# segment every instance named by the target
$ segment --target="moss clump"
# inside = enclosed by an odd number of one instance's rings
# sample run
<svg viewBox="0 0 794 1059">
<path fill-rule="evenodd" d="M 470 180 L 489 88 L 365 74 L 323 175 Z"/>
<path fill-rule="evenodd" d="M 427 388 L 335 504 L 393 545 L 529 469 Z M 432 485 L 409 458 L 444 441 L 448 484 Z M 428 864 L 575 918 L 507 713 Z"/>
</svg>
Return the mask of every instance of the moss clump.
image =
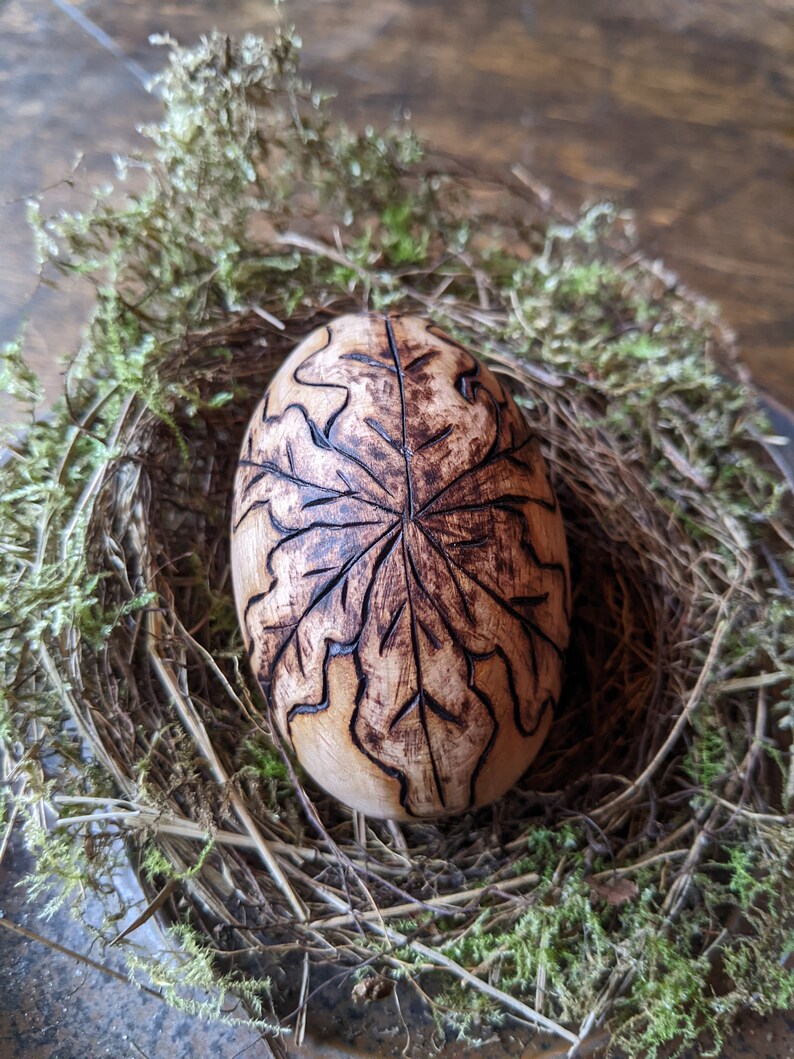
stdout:
<svg viewBox="0 0 794 1059">
<path fill-rule="evenodd" d="M 151 178 L 144 192 L 100 199 L 89 213 L 45 220 L 32 210 L 44 259 L 94 280 L 98 301 L 80 352 L 69 362 L 66 399 L 43 421 L 35 416 L 40 392 L 16 345 L 6 350 L 7 389 L 27 407 L 28 433 L 10 445 L 0 503 L 0 635 L 3 647 L 0 729 L 39 862 L 33 885 L 66 897 L 88 882 L 108 907 L 99 935 L 112 940 L 127 910 L 112 885 L 122 836 L 136 852 L 143 886 L 177 925 L 183 955 L 159 960 L 123 940 L 132 972 L 161 982 L 168 998 L 216 1016 L 221 1007 L 184 996 L 176 980 L 237 991 L 258 1018 L 268 970 L 283 965 L 301 981 L 308 937 L 313 959 L 418 984 L 429 968 L 444 980 L 423 994 L 444 1026 L 468 1039 L 512 1012 L 574 1043 L 600 1025 L 632 1055 L 670 1054 L 705 1032 L 718 1052 L 721 1035 L 741 1008 L 768 1010 L 791 1002 L 791 757 L 793 651 L 789 490 L 751 388 L 740 378 L 715 314 L 629 250 L 622 219 L 602 206 L 567 224 L 547 213 L 527 190 L 440 167 L 406 129 L 356 134 L 330 126 L 325 100 L 300 81 L 294 36 L 281 30 L 272 42 L 214 36 L 191 51 L 176 49 L 160 82 L 165 110 L 141 165 Z M 231 473 L 245 424 L 273 369 L 301 336 L 338 313 L 364 307 L 429 314 L 513 381 L 519 401 L 543 438 L 568 521 L 577 584 L 568 688 L 547 746 L 530 776 L 495 808 L 452 821 L 395 828 L 357 819 L 303 782 L 271 733 L 249 685 L 230 596 L 226 541 Z M 32 823 L 43 802 L 59 809 L 59 825 L 47 832 Z M 283 1017 L 306 998 L 287 989 L 271 1001 Z M 209 946 L 236 956 L 209 959 Z"/>
</svg>

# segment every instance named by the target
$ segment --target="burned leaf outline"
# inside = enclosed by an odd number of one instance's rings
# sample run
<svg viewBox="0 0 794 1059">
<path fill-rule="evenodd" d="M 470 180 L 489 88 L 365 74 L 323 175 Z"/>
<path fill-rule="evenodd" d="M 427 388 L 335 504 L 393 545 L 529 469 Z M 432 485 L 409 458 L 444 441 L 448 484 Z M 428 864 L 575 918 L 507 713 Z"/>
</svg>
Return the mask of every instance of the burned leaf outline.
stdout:
<svg viewBox="0 0 794 1059">
<path fill-rule="evenodd" d="M 239 469 L 234 535 L 255 510 L 266 516 L 277 540 L 262 561 L 271 583 L 245 601 L 242 617 L 252 664 L 260 636 L 282 637 L 268 664 L 260 662 L 256 673 L 265 696 L 291 739 L 293 719 L 330 708 L 329 667 L 336 656 L 351 655 L 358 683 L 348 729 L 353 745 L 384 773 L 399 783 L 399 804 L 411 815 L 411 782 L 406 770 L 376 754 L 363 738 L 360 720 L 371 680 L 362 662 L 360 647 L 365 628 L 372 619 L 369 606 L 380 572 L 397 549 L 401 552 L 405 592 L 395 596 L 381 641 L 381 654 L 408 610 L 414 676 L 410 693 L 383 711 L 382 731 L 391 734 L 409 714 L 416 713 L 425 739 L 438 804 L 442 811 L 448 807 L 439 761 L 444 746 L 435 747 L 427 720 L 431 716 L 453 729 L 466 728 L 467 720 L 426 690 L 420 634 L 439 639 L 418 616 L 413 594 L 420 593 L 430 602 L 448 639 L 460 654 L 466 689 L 480 702 L 487 719 L 469 781 L 468 805 L 477 804 L 476 784 L 497 738 L 501 718 L 486 689 L 477 684 L 477 666 L 496 658 L 504 667 L 515 729 L 525 739 L 536 733 L 548 711 L 556 706 L 552 695 L 533 705 L 534 713 L 526 724 L 510 659 L 500 642 L 478 652 L 469 648 L 456 630 L 455 618 L 423 582 L 418 563 L 406 535 L 406 524 L 415 525 L 439 564 L 444 565 L 465 618 L 472 620 L 463 579 L 475 585 L 524 630 L 536 681 L 538 640 L 561 659 L 565 644 L 558 643 L 530 618 L 533 608 L 544 602 L 548 594 L 502 597 L 496 587 L 474 576 L 454 555 L 496 546 L 486 535 L 445 540 L 444 519 L 454 515 L 460 522 L 469 510 L 497 509 L 521 523 L 520 545 L 536 568 L 553 571 L 559 578 L 567 617 L 568 575 L 564 561 L 542 561 L 532 541 L 531 528 L 521 505 L 529 501 L 556 515 L 558 507 L 549 483 L 547 497 L 505 492 L 478 505 L 439 506 L 465 478 L 484 473 L 503 460 L 518 473 L 534 474 L 534 440 L 522 416 L 523 435 L 518 441 L 512 428 L 505 446 L 502 419 L 510 399 L 492 373 L 484 383 L 480 362 L 460 345 L 430 324 L 425 329 L 436 343 L 446 343 L 465 363 L 455 379 L 456 392 L 470 405 L 484 400 L 490 407 L 494 436 L 483 458 L 463 469 L 418 507 L 412 477 L 411 456 L 450 438 L 456 427 L 452 421 L 427 438 L 415 439 L 406 394 L 406 376 L 440 352 L 431 346 L 405 365 L 390 317 L 384 317 L 383 360 L 355 348 L 338 358 L 393 376 L 398 398 L 397 430 L 390 430 L 372 413 L 367 424 L 403 462 L 406 498 L 401 511 L 389 486 L 359 454 L 333 437 L 334 427 L 346 413 L 354 414 L 349 385 L 307 378 L 307 365 L 334 344 L 334 326 L 326 325 L 324 343 L 299 361 L 290 374 L 296 397 L 271 416 L 267 391 L 257 423 L 248 431 Z M 250 614 L 280 588 L 273 561 L 279 551 L 315 532 L 347 534 L 357 545 L 341 564 L 304 571 L 302 576 L 325 574 L 299 614 L 286 623 L 260 624 L 256 631 L 249 624 Z M 358 615 L 347 636 L 323 639 L 322 691 L 310 701 L 295 701 L 281 708 L 277 705 L 279 672 L 291 649 L 302 672 L 301 630 L 310 616 L 333 595 L 346 613 L 351 574 L 362 563 L 371 563 L 367 588 L 362 592 Z M 329 479 L 313 480 L 298 473 L 290 440 L 285 445 L 286 462 L 254 458 L 254 435 L 279 425 L 290 411 L 301 419 L 314 447 L 341 463 Z M 273 509 L 273 494 L 263 488 L 269 477 L 283 489 L 311 491 L 300 511 L 325 511 L 345 500 L 370 515 L 339 522 L 323 517 L 296 526 L 280 521 Z M 320 423 L 298 397 L 302 387 L 339 390 L 341 403 Z"/>
</svg>

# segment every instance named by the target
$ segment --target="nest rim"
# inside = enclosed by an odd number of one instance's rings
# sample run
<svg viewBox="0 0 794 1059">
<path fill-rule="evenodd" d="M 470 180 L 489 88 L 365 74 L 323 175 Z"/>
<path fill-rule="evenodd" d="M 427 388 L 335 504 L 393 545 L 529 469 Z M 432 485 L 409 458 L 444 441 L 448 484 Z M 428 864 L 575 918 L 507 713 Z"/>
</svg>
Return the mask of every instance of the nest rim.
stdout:
<svg viewBox="0 0 794 1059">
<path fill-rule="evenodd" d="M 150 410 L 131 414 L 119 434 L 121 450 L 97 491 L 94 539 L 108 541 L 108 526 L 116 528 L 113 565 L 126 553 L 126 585 L 157 594 L 158 606 L 138 612 L 115 629 L 106 658 L 106 669 L 128 685 L 126 701 L 142 703 L 140 714 L 126 717 L 127 749 L 111 725 L 102 736 L 93 722 L 99 689 L 94 681 L 85 729 L 98 758 L 110 766 L 125 797 L 136 803 L 150 798 L 158 807 L 151 824 L 158 835 L 157 817 L 193 820 L 203 835 L 259 830 L 247 853 L 218 845 L 208 859 L 209 865 L 222 848 L 225 867 L 243 893 L 257 873 L 252 899 L 266 894 L 271 916 L 258 926 L 280 944 L 302 930 L 311 906 L 311 924 L 333 944 L 359 917 L 349 911 L 329 916 L 339 898 L 316 889 L 312 907 L 289 865 L 291 845 L 311 862 L 314 875 L 356 888 L 389 920 L 389 907 L 450 910 L 472 886 L 481 886 L 491 908 L 510 910 L 516 883 L 537 879 L 537 872 L 515 872 L 534 828 L 580 825 L 595 858 L 613 865 L 594 873 L 594 886 L 636 861 L 664 854 L 682 792 L 666 783 L 669 757 L 698 702 L 709 664 L 727 627 L 723 616 L 713 625 L 713 608 L 700 606 L 700 627 L 692 616 L 703 587 L 696 548 L 676 529 L 676 562 L 670 561 L 671 517 L 629 461 L 591 419 L 592 409 L 538 379 L 534 368 L 507 354 L 485 355 L 485 362 L 510 384 L 545 451 L 568 530 L 574 571 L 601 564 L 602 578 L 574 576 L 572 653 L 579 657 L 550 734 L 527 776 L 498 803 L 452 819 L 403 825 L 364 821 L 303 780 L 266 718 L 230 644 L 218 653 L 201 644 L 203 599 L 229 594 L 228 535 L 230 495 L 218 505 L 217 490 L 226 489 L 249 414 L 291 343 L 259 317 L 244 313 L 187 342 L 191 358 L 210 357 L 198 370 L 212 391 L 227 388 L 242 365 L 249 396 L 221 419 L 208 400 L 203 414 L 192 408 L 184 423 L 192 468 L 207 468 L 208 493 L 198 499 L 177 494 L 184 458 L 168 442 L 174 427 Z M 167 768 L 158 782 L 150 765 L 146 773 L 146 797 L 141 799 L 135 748 L 141 728 L 167 733 L 176 713 L 199 758 L 208 796 L 203 804 L 195 782 L 180 791 L 172 768 L 180 746 L 166 747 Z M 285 809 L 283 785 L 277 795 L 277 828 L 253 793 L 251 782 L 231 778 L 247 769 L 232 745 L 242 725 L 249 736 L 276 747 L 296 796 Z M 184 563 L 172 560 L 164 543 L 182 518 L 206 525 L 212 509 L 217 509 L 210 546 L 212 575 L 205 593 L 197 590 Z M 593 724 L 592 706 L 581 687 L 603 685 L 603 674 L 587 673 L 588 655 L 610 659 L 608 710 Z M 215 689 L 227 694 L 221 712 L 206 690 L 193 694 L 177 674 L 193 665 L 215 669 Z M 191 883 L 195 895 L 222 921 L 223 901 L 199 875 Z M 570 1038 L 570 1031 L 520 1003 L 512 1005 L 517 1016 Z M 169 858 L 186 870 L 190 856 L 177 840 L 166 840 Z M 298 321 L 292 343 L 329 316 L 327 306 L 321 315 Z M 502 857 L 482 852 L 485 834 L 498 842 Z M 157 522 L 156 510 L 171 505 L 170 529 Z M 160 712 L 152 706 L 152 669 L 159 684 Z M 216 356 L 231 343 L 242 341 L 231 358 Z M 584 725 L 589 734 L 577 745 L 570 735 Z M 272 347 L 264 358 L 257 340 L 264 336 Z M 119 699 L 117 687 L 104 695 L 105 704 Z M 108 550 L 94 557 L 107 570 Z M 71 664 L 80 669 L 79 649 Z"/>
</svg>

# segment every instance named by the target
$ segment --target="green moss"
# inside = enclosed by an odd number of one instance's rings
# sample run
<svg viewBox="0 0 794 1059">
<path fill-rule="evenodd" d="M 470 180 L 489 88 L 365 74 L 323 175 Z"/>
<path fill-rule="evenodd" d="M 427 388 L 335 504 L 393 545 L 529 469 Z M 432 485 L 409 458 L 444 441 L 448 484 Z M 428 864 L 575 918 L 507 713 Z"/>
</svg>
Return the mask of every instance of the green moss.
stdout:
<svg viewBox="0 0 794 1059">
<path fill-rule="evenodd" d="M 286 781 L 288 777 L 287 769 L 282 759 L 275 749 L 257 744 L 250 740 L 246 745 L 246 749 L 254 759 L 257 770 L 263 779 L 269 780 Z"/>
<path fill-rule="evenodd" d="M 698 737 L 693 740 L 685 757 L 683 766 L 697 787 L 705 791 L 715 789 L 718 781 L 731 769 L 732 763 L 727 734 L 711 712 L 706 710 L 700 711 L 694 722 Z"/>
<path fill-rule="evenodd" d="M 248 977 L 235 970 L 225 971 L 217 956 L 190 924 L 180 923 L 171 928 L 170 933 L 175 949 L 165 957 L 157 960 L 144 960 L 135 954 L 127 955 L 131 979 L 146 984 L 150 983 L 161 992 L 166 1002 L 179 1009 L 208 1020 L 250 1026 L 278 1036 L 280 1030 L 274 1021 L 264 1015 L 265 1001 L 272 985 L 269 979 Z M 241 998 L 246 1004 L 252 1017 L 242 1018 L 233 1014 Z"/>
<path fill-rule="evenodd" d="M 493 1004 L 484 996 L 458 985 L 454 985 L 437 997 L 436 1020 L 440 1030 L 446 1034 L 451 1033 L 453 1037 L 475 1047 L 483 1043 L 492 1033 L 492 1027 L 504 1021 L 504 1017 L 494 1010 Z"/>
<path fill-rule="evenodd" d="M 632 1007 L 636 1004 L 636 1011 L 623 1025 L 615 1040 L 616 1045 L 624 1047 L 628 1054 L 654 1059 L 664 1047 L 666 1055 L 670 1045 L 674 1045 L 677 1052 L 703 1038 L 704 1029 L 712 1035 L 711 1047 L 704 1045 L 700 1055 L 720 1055 L 722 1038 L 713 1009 L 713 996 L 707 984 L 710 969 L 708 958 L 696 955 L 683 938 L 649 932 L 647 941 L 635 970 Z"/>
</svg>

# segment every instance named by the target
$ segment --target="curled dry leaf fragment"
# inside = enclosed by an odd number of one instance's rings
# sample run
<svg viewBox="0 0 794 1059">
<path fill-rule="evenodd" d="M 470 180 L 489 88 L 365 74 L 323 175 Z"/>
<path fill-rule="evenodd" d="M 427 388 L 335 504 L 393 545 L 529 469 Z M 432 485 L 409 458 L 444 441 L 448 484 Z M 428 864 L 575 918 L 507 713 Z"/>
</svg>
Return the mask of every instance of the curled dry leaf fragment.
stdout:
<svg viewBox="0 0 794 1059">
<path fill-rule="evenodd" d="M 384 999 L 394 991 L 394 982 L 379 975 L 370 975 L 359 980 L 353 987 L 351 993 L 354 1002 L 363 1004 L 367 1004 Z"/>
<path fill-rule="evenodd" d="M 619 906 L 635 899 L 639 892 L 637 884 L 634 880 L 623 877 L 614 876 L 604 880 L 593 881 L 590 885 L 591 895 L 594 900 L 604 900 L 608 905 Z"/>
<path fill-rule="evenodd" d="M 236 601 L 252 666 L 276 722 L 315 781 L 346 804 L 379 818 L 431 817 L 460 812 L 500 797 L 530 765 L 548 730 L 560 690 L 563 649 L 567 646 L 570 598 L 567 553 L 563 525 L 543 458 L 522 414 L 492 372 L 432 324 L 417 318 L 366 314 L 341 317 L 307 337 L 283 364 L 248 425 L 234 487 L 232 558 Z"/>
</svg>

